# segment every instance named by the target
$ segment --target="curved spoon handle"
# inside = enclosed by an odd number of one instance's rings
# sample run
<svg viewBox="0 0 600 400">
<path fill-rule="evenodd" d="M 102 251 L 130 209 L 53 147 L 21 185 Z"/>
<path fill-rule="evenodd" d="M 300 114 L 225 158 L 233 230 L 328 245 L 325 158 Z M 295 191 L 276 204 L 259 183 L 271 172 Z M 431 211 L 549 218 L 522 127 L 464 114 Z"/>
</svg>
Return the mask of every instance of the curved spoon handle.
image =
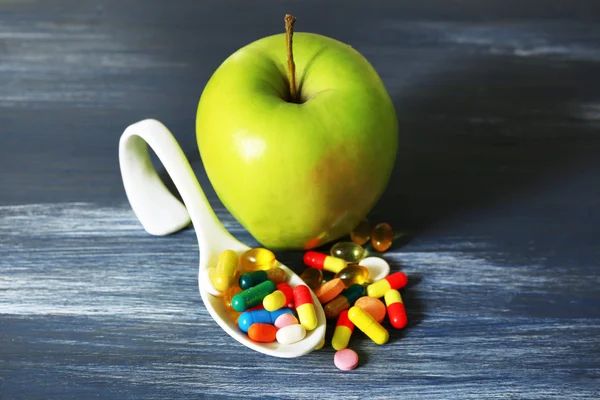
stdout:
<svg viewBox="0 0 600 400">
<path fill-rule="evenodd" d="M 145 230 L 152 235 L 167 235 L 182 229 L 188 225 L 191 217 L 199 244 L 201 257 L 206 256 L 213 243 L 217 243 L 225 235 L 230 236 L 218 219 L 211 207 L 185 155 L 169 130 L 159 121 L 152 119 L 145 119 L 127 127 L 120 138 L 119 147 L 119 160 L 122 178 L 126 194 L 133 210 Z M 154 169 L 149 155 L 147 146 L 151 147 L 164 166 L 183 200 L 184 205 L 168 190 Z"/>
</svg>

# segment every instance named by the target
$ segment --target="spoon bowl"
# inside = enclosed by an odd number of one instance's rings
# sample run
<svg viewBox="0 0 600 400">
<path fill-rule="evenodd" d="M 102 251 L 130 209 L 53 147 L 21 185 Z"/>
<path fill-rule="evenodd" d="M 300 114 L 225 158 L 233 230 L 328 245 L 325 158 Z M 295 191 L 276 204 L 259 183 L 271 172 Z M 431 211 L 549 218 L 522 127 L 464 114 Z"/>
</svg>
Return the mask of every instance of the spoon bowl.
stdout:
<svg viewBox="0 0 600 400">
<path fill-rule="evenodd" d="M 308 331 L 304 339 L 293 344 L 267 343 L 254 342 L 238 327 L 234 313 L 226 308 L 220 293 L 214 289 L 208 277 L 209 269 L 216 266 L 218 257 L 222 251 L 229 249 L 234 251 L 240 256 L 251 247 L 240 242 L 226 230 L 216 216 L 204 194 L 186 157 L 170 131 L 159 121 L 152 119 L 146 119 L 128 126 L 121 136 L 119 144 L 119 159 L 122 178 L 128 200 L 137 218 L 148 233 L 159 236 L 167 235 L 185 228 L 192 221 L 197 236 L 200 254 L 198 281 L 200 295 L 207 310 L 216 323 L 228 334 L 238 342 L 251 349 L 270 356 L 288 358 L 298 357 L 310 353 L 324 340 L 326 321 L 322 306 L 311 289 L 311 292 L 319 325 L 314 330 Z M 183 200 L 184 205 L 168 190 L 154 169 L 147 148 L 151 147 L 167 171 Z M 277 261 L 275 266 L 284 270 L 288 278 L 287 282 L 293 287 L 304 284 L 303 280 L 289 268 Z"/>
</svg>

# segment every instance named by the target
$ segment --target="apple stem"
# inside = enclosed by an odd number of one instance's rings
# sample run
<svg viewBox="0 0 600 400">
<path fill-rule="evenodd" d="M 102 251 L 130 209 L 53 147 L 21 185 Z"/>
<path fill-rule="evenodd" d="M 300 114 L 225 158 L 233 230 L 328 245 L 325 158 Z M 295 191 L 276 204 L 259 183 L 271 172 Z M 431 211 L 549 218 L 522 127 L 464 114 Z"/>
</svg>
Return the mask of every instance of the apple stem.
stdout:
<svg viewBox="0 0 600 400">
<path fill-rule="evenodd" d="M 284 19 L 285 21 L 286 35 L 287 53 L 287 57 L 289 74 L 290 96 L 292 102 L 297 102 L 297 98 L 295 76 L 295 66 L 293 58 L 292 42 L 293 32 L 293 27 L 296 20 L 294 16 L 290 14 L 286 14 Z"/>
</svg>

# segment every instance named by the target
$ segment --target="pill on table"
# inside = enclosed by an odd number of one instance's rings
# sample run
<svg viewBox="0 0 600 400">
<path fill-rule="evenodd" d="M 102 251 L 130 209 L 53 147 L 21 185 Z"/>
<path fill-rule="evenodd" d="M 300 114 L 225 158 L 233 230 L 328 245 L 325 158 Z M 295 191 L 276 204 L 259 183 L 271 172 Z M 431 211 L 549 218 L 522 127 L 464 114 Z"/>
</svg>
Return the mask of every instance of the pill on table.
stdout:
<svg viewBox="0 0 600 400">
<path fill-rule="evenodd" d="M 230 288 L 235 282 L 235 277 L 238 265 L 238 257 L 235 251 L 231 250 L 224 250 L 219 256 L 216 267 L 209 270 L 209 278 L 214 288 L 220 292 L 223 292 Z"/>
<path fill-rule="evenodd" d="M 299 323 L 297 318 L 291 313 L 286 313 L 281 315 L 275 320 L 274 325 L 275 326 L 280 329 L 286 326 L 291 325 L 297 324 Z"/>
<path fill-rule="evenodd" d="M 268 343 L 275 342 L 278 329 L 274 326 L 270 324 L 256 323 L 249 327 L 248 335 L 252 340 L 256 342 Z"/>
<path fill-rule="evenodd" d="M 388 290 L 393 289 L 397 290 L 403 288 L 407 284 L 408 280 L 407 276 L 402 272 L 396 272 L 386 277 L 367 286 L 367 296 L 372 297 L 378 298 L 383 297 Z"/>
<path fill-rule="evenodd" d="M 389 332 L 369 314 L 358 306 L 352 306 L 348 312 L 348 316 L 351 322 L 377 344 L 381 345 L 386 343 L 389 338 Z"/>
<path fill-rule="evenodd" d="M 334 363 L 337 368 L 341 370 L 347 371 L 355 369 L 357 367 L 359 359 L 357 353 L 351 349 L 346 348 L 341 350 L 337 351 L 334 356 Z"/>
<path fill-rule="evenodd" d="M 306 268 L 300 276 L 300 277 L 305 283 L 308 287 L 315 291 L 322 285 L 323 279 L 323 274 L 321 270 L 316 268 Z"/>
<path fill-rule="evenodd" d="M 277 284 L 283 282 L 287 280 L 287 275 L 285 271 L 280 268 L 277 267 L 266 270 L 262 270 L 247 272 L 241 275 L 239 279 L 239 285 L 243 290 L 247 289 L 267 280 L 270 280 Z"/>
<path fill-rule="evenodd" d="M 330 319 L 333 318 L 337 318 L 343 310 L 347 310 L 354 304 L 356 300 L 364 295 L 365 291 L 364 286 L 357 284 L 353 284 L 334 299 L 325 305 L 324 310 L 326 318 Z"/>
<path fill-rule="evenodd" d="M 393 236 L 393 231 L 391 226 L 387 223 L 379 223 L 373 230 L 371 236 L 371 242 L 374 248 L 379 252 L 384 252 L 390 248 L 392 244 Z"/>
<path fill-rule="evenodd" d="M 310 267 L 328 271 L 334 273 L 336 273 L 345 268 L 347 265 L 346 261 L 342 259 L 326 255 L 326 254 L 313 251 L 308 251 L 310 252 L 306 252 L 303 259 L 305 264 Z"/>
<path fill-rule="evenodd" d="M 391 289 L 385 293 L 384 297 L 387 307 L 387 311 L 388 317 L 392 326 L 397 329 L 403 329 L 407 324 L 407 317 L 405 307 L 400 293 L 396 290 Z"/>
<path fill-rule="evenodd" d="M 372 297 L 383 297 L 388 290 L 393 289 L 397 290 L 401 289 L 405 286 L 408 281 L 408 278 L 404 272 L 394 272 L 393 274 L 389 275 L 384 278 L 370 284 L 367 288 L 367 296 Z"/>
<path fill-rule="evenodd" d="M 295 343 L 303 339 L 306 335 L 306 329 L 302 325 L 298 324 L 289 325 L 279 329 L 276 334 L 276 338 L 279 343 L 284 344 L 290 344 Z"/>
<path fill-rule="evenodd" d="M 316 290 L 315 294 L 322 305 L 332 300 L 340 294 L 345 288 L 344 284 L 342 280 L 338 278 L 339 279 L 333 279 L 323 284 L 320 288 Z"/>
<path fill-rule="evenodd" d="M 245 290 L 233 296 L 231 304 L 233 309 L 236 311 L 241 312 L 245 311 L 262 303 L 263 299 L 269 294 L 276 290 L 276 284 L 268 280 L 255 286 Z"/>
<path fill-rule="evenodd" d="M 300 324 L 308 331 L 314 330 L 317 326 L 318 322 L 313 300 L 310 289 L 305 285 L 298 285 L 293 289 L 294 299 L 294 303 Z"/>
<path fill-rule="evenodd" d="M 247 272 L 259 270 L 267 270 L 271 268 L 275 265 L 276 261 L 276 257 L 270 250 L 263 248 L 252 248 L 243 253 L 240 258 L 240 262 L 242 269 Z"/>
<path fill-rule="evenodd" d="M 366 252 L 364 248 L 360 245 L 353 242 L 337 242 L 330 250 L 330 254 L 331 256 L 345 260 L 348 263 L 354 264 L 359 262 L 366 257 Z"/>
<path fill-rule="evenodd" d="M 356 243 L 362 246 L 363 245 L 368 242 L 371 236 L 372 228 L 369 220 L 365 218 L 352 230 L 350 235 L 352 242 Z"/>
<path fill-rule="evenodd" d="M 387 261 L 382 258 L 378 257 L 368 257 L 364 259 L 358 264 L 368 269 L 369 275 L 367 282 L 374 282 L 382 279 L 389 275 L 390 271 L 390 267 Z"/>
<path fill-rule="evenodd" d="M 378 323 L 382 323 L 385 317 L 386 313 L 386 305 L 382 301 L 377 298 L 367 296 L 363 296 L 356 300 L 354 305 L 360 307 L 372 316 Z"/>
<path fill-rule="evenodd" d="M 340 314 L 338 318 L 332 339 L 332 347 L 336 350 L 340 350 L 347 347 L 354 329 L 354 324 L 349 320 L 348 315 L 348 310 L 343 310 Z"/>
<path fill-rule="evenodd" d="M 369 276 L 369 271 L 366 267 L 356 264 L 352 264 L 354 265 L 349 265 L 336 274 L 334 278 L 340 278 L 343 282 L 346 288 L 353 284 L 364 284 L 368 280 Z"/>
</svg>

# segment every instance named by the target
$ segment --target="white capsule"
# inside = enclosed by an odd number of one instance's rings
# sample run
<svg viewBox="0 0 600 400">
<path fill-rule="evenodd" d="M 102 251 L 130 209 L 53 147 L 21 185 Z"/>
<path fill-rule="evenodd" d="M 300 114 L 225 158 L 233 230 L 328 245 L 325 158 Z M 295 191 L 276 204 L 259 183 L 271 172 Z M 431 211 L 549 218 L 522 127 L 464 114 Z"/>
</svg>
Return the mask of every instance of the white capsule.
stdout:
<svg viewBox="0 0 600 400">
<path fill-rule="evenodd" d="M 359 262 L 359 265 L 363 266 L 368 269 L 369 273 L 369 277 L 367 282 L 370 283 L 380 280 L 386 277 L 390 272 L 390 267 L 386 260 L 382 258 L 378 257 L 367 257 Z"/>
<path fill-rule="evenodd" d="M 305 337 L 306 333 L 306 329 L 302 325 L 298 324 L 289 325 L 282 328 L 277 331 L 276 336 L 277 341 L 282 344 L 290 344 L 295 343 L 301 340 Z"/>
</svg>

